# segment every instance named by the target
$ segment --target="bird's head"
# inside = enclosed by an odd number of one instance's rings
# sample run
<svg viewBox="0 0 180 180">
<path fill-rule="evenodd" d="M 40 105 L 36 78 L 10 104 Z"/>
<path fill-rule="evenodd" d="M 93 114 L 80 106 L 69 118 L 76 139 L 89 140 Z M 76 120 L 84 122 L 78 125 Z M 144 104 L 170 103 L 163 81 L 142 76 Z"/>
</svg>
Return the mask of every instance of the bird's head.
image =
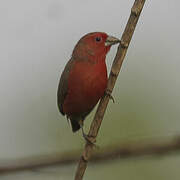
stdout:
<svg viewBox="0 0 180 180">
<path fill-rule="evenodd" d="M 102 57 L 105 57 L 108 52 L 109 51 L 111 46 L 120 42 L 120 40 L 119 39 L 112 36 L 108 36 L 106 33 L 102 32 L 92 32 L 94 33 L 89 33 L 84 36 L 79 40 L 74 49 L 72 56 L 78 57 L 80 59 L 89 58 L 93 57 L 92 58 L 98 59 Z"/>
</svg>

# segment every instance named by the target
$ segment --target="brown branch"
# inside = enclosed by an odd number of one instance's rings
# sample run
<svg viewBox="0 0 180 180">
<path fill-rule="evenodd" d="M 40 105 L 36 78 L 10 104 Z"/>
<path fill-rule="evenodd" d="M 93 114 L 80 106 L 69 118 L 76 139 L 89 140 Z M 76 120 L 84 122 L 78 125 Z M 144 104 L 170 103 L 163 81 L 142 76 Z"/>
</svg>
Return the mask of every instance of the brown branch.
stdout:
<svg viewBox="0 0 180 180">
<path fill-rule="evenodd" d="M 125 56 L 130 42 L 136 26 L 138 20 L 143 7 L 145 2 L 145 0 L 135 0 L 135 1 L 131 10 L 131 13 L 125 29 L 121 39 L 121 43 L 118 48 L 118 50 L 112 65 L 111 72 L 109 78 L 107 88 L 107 90 L 110 94 L 112 92 L 115 85 L 116 80 L 119 73 Z M 103 118 L 109 101 L 110 96 L 109 95 L 105 95 L 101 100 L 98 107 L 94 118 L 91 125 L 88 135 L 95 141 L 96 138 Z M 80 159 L 76 173 L 75 178 L 75 180 L 82 180 L 87 166 L 87 163 L 92 153 L 93 149 L 93 145 L 88 143 L 86 143 L 83 154 Z"/>
<path fill-rule="evenodd" d="M 172 139 L 166 140 L 166 141 L 162 139 L 158 141 L 151 141 L 144 140 L 144 142 L 139 142 L 141 141 L 126 144 L 116 145 L 105 147 L 94 153 L 92 158 L 91 159 L 92 164 L 94 162 L 98 163 L 99 162 L 103 162 L 109 160 L 128 159 L 126 158 L 138 157 L 147 155 L 151 155 L 151 156 L 155 155 L 158 157 L 164 155 L 166 155 L 172 153 L 180 153 L 180 137 L 177 137 Z M 0 174 L 10 173 L 15 172 L 27 170 L 31 170 L 60 165 L 62 166 L 71 164 L 78 161 L 79 156 L 80 154 L 80 150 L 76 151 L 70 152 L 63 153 L 65 154 L 48 155 L 33 157 L 25 158 L 20 160 L 8 161 L 4 161 L 4 163 L 0 161 Z"/>
</svg>

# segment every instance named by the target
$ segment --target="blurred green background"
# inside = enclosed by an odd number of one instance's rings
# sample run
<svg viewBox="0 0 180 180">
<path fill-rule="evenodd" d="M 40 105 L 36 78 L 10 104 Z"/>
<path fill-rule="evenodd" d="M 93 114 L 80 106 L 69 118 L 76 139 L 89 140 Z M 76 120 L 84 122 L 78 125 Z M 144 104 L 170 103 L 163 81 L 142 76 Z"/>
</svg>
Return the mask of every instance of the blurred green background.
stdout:
<svg viewBox="0 0 180 180">
<path fill-rule="evenodd" d="M 103 31 L 120 38 L 125 26 L 134 0 L 109 1 L 81 0 L 74 1 L 56 0 L 0 0 L 0 7 L 0 85 L 0 161 L 15 159 L 36 155 L 58 153 L 83 148 L 84 142 L 81 136 L 81 132 L 73 134 L 65 118 L 59 114 L 56 104 L 56 92 L 60 75 L 66 63 L 70 57 L 74 46 L 81 36 L 89 32 L 98 31 Z M 166 0 L 162 1 L 147 1 L 140 18 L 113 93 L 115 103 L 110 102 L 98 136 L 97 143 L 100 147 L 133 140 L 141 140 L 171 137 L 178 135 L 180 131 L 180 73 L 179 48 L 180 40 L 179 7 L 180 3 L 178 0 L 170 1 Z M 110 161 L 98 164 L 89 164 L 84 179 L 102 179 L 145 180 L 157 179 L 159 180 L 180 179 L 180 156 L 174 155 L 161 158 L 139 158 L 124 160 Z M 60 179 L 65 180 L 73 179 L 76 167 L 76 163 L 70 166 L 47 168 L 37 172 L 26 172 L 0 176 L 1 180 L 33 180 Z M 106 61 L 109 70 L 117 47 L 113 47 L 107 57 Z M 87 131 L 95 111 L 86 119 L 85 130 Z"/>
</svg>

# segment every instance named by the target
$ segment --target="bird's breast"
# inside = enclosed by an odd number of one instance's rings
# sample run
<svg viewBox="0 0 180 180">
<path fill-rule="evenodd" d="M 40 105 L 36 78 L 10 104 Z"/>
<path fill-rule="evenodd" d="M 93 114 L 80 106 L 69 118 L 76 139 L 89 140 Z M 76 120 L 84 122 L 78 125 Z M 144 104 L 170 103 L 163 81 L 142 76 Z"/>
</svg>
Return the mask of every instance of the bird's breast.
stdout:
<svg viewBox="0 0 180 180">
<path fill-rule="evenodd" d="M 69 111 L 67 113 L 71 114 L 75 113 L 76 114 L 87 111 L 95 106 L 100 98 L 104 95 L 104 92 L 107 86 L 107 70 L 106 65 L 104 61 L 99 62 L 94 64 L 89 62 L 76 62 L 73 67 L 69 75 L 68 82 L 68 93 L 64 103 L 64 107 L 65 111 Z"/>
</svg>

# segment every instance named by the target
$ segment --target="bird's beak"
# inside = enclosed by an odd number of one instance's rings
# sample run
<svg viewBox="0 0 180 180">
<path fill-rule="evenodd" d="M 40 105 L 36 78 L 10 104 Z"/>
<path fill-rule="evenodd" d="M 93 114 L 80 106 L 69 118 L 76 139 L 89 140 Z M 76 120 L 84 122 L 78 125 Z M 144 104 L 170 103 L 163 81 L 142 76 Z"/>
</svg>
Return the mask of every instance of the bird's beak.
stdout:
<svg viewBox="0 0 180 180">
<path fill-rule="evenodd" d="M 108 36 L 105 42 L 105 46 L 110 46 L 121 42 L 120 41 L 118 38 L 112 36 Z"/>
</svg>

